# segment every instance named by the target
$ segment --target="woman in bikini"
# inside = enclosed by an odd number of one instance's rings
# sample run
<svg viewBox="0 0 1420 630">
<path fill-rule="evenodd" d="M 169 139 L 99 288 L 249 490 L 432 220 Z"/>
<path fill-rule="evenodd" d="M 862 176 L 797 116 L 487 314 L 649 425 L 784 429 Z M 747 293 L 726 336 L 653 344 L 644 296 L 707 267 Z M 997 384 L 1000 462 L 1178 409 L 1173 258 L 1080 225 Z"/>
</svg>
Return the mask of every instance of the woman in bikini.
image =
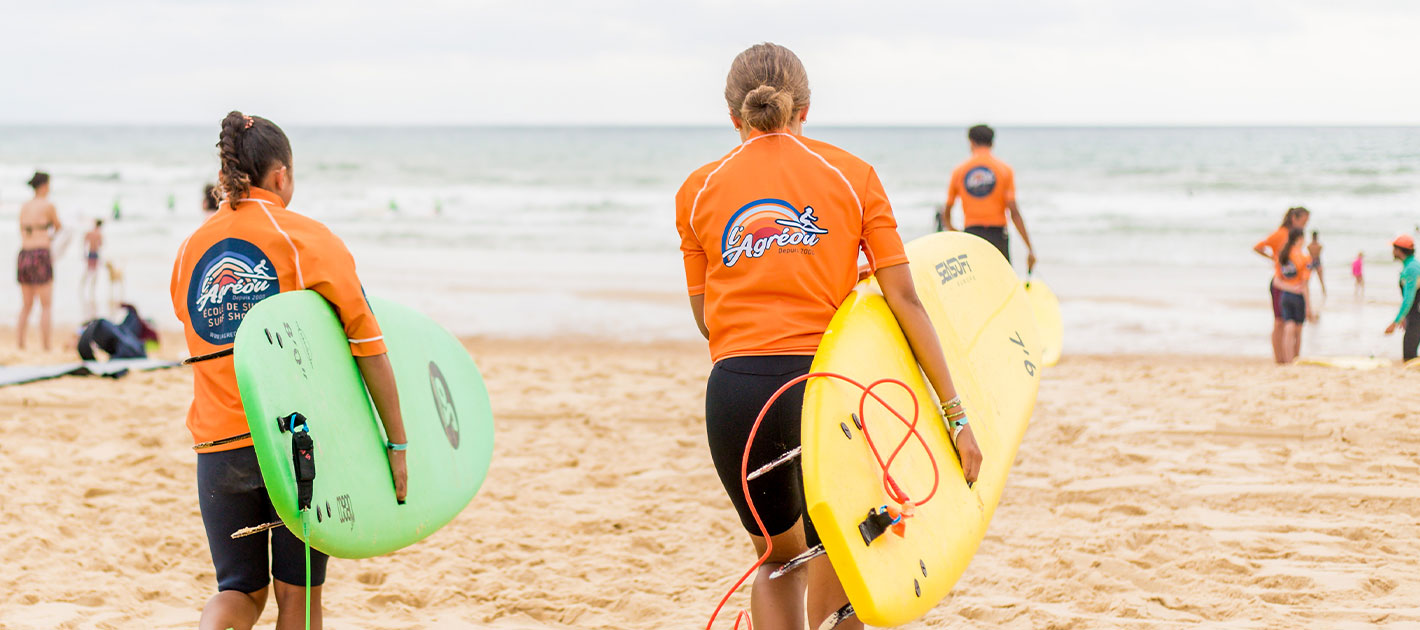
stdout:
<svg viewBox="0 0 1420 630">
<path fill-rule="evenodd" d="M 47 351 L 51 348 L 53 268 L 51 252 L 54 236 L 62 226 L 54 206 L 48 199 L 50 188 L 50 176 L 43 172 L 36 172 L 28 184 L 34 191 L 34 198 L 22 205 L 19 216 L 21 236 L 21 247 L 17 263 L 17 277 L 22 293 L 22 301 L 17 329 L 19 349 L 24 349 L 29 316 L 36 298 L 40 303 L 40 325 L 42 348 Z"/>
</svg>

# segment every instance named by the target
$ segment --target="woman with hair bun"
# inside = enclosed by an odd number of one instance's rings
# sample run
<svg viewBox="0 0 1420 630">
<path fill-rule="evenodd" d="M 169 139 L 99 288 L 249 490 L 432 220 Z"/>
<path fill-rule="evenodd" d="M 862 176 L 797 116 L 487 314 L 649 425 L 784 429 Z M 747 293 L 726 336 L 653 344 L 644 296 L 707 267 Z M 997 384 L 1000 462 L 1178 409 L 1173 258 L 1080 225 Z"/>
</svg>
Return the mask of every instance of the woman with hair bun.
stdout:
<svg viewBox="0 0 1420 630">
<path fill-rule="evenodd" d="M 206 603 L 199 623 L 202 630 L 250 629 L 262 613 L 272 577 L 278 608 L 277 630 L 302 628 L 306 611 L 304 543 L 283 527 L 266 533 L 231 539 L 232 532 L 277 520 L 260 473 L 238 391 L 230 348 L 245 313 L 259 301 L 283 291 L 314 290 L 327 299 L 339 316 L 357 364 L 389 438 L 388 460 L 398 500 L 406 497 L 406 440 L 395 383 L 380 329 L 366 301 L 352 257 L 342 241 L 321 223 L 287 209 L 295 190 L 292 153 L 286 134 L 270 120 L 233 111 L 221 122 L 219 192 L 224 199 L 217 209 L 183 244 L 175 262 L 170 288 L 175 314 L 183 324 L 189 352 L 200 360 L 194 364 L 194 397 L 186 421 L 195 442 L 199 504 L 216 573 L 218 593 Z M 328 557 L 311 549 L 310 576 L 311 628 L 321 628 L 321 591 Z"/>
<path fill-rule="evenodd" d="M 811 101 L 807 75 L 801 61 L 787 48 L 766 42 L 745 50 L 732 62 L 725 91 L 730 118 L 742 141 L 731 153 L 692 172 L 676 196 L 677 220 L 692 311 L 701 333 L 707 338 L 714 364 L 706 386 L 706 427 L 711 454 L 718 475 L 758 553 L 772 540 L 772 553 L 756 577 L 751 596 L 752 623 L 757 629 L 804 628 L 805 611 L 814 628 L 848 602 L 827 558 L 812 560 L 805 569 L 771 581 L 767 574 L 820 541 L 806 513 L 799 464 L 784 465 L 748 483 L 766 531 L 759 531 L 742 490 L 741 465 L 748 434 L 761 408 L 780 386 L 807 372 L 827 324 L 857 282 L 859 249 L 865 252 L 886 299 L 937 395 L 957 414 L 955 389 L 934 330 L 916 293 L 890 204 L 872 166 L 841 149 L 801 135 Z M 749 455 L 750 471 L 799 445 L 802 382 L 777 400 L 760 427 Z M 968 425 L 955 437 L 967 481 L 975 481 L 982 456 Z"/>
</svg>

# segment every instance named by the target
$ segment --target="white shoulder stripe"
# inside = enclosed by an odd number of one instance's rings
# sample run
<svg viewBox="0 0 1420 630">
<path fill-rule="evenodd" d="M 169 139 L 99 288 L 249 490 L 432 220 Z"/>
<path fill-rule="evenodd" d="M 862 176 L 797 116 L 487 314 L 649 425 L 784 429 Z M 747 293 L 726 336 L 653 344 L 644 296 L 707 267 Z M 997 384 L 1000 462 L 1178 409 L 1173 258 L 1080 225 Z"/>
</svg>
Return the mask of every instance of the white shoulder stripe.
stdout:
<svg viewBox="0 0 1420 630">
<path fill-rule="evenodd" d="M 275 229 L 283 236 L 291 248 L 294 258 L 299 289 L 306 289 L 301 268 L 299 251 L 290 237 L 278 224 L 269 210 L 266 201 L 259 199 L 242 199 L 237 202 L 247 201 L 253 201 L 259 204 Z"/>
<path fill-rule="evenodd" d="M 379 341 L 383 339 L 383 335 L 374 337 L 359 339 L 347 339 L 348 343 L 352 344 L 371 343 L 369 342 Z"/>
<path fill-rule="evenodd" d="M 850 182 L 838 168 L 827 161 L 824 157 L 810 149 L 797 138 L 790 134 L 778 134 L 781 135 L 787 135 L 797 144 L 807 152 L 820 160 L 826 166 L 838 175 L 848 189 L 860 213 L 860 220 L 863 218 L 864 212 L 863 204 L 853 188 Z"/>
<path fill-rule="evenodd" d="M 698 239 L 698 233 L 695 232 L 694 219 L 699 200 L 704 192 L 708 187 L 713 176 L 721 170 L 728 162 L 734 158 L 750 144 L 760 139 L 771 136 L 781 136 L 790 134 L 778 133 L 757 136 L 746 141 L 740 145 L 729 155 L 720 162 L 707 176 L 702 186 L 695 196 L 688 220 L 689 225 L 692 232 Z"/>
</svg>

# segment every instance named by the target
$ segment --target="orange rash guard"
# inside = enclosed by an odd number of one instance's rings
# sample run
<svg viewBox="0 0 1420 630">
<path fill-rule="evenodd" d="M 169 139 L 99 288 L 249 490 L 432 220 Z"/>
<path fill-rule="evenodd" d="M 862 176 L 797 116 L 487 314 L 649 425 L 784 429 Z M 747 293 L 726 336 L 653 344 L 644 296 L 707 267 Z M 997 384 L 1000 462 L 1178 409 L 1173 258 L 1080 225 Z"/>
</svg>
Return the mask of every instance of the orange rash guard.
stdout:
<svg viewBox="0 0 1420 630">
<path fill-rule="evenodd" d="M 1008 203 L 1015 200 L 1014 176 L 1013 170 L 1003 162 L 993 156 L 988 149 L 978 148 L 973 151 L 973 155 L 954 170 L 948 188 L 947 208 L 948 213 L 957 199 L 961 197 L 965 226 L 1005 227 L 1007 221 L 1006 212 Z"/>
<path fill-rule="evenodd" d="M 865 251 L 874 269 L 908 262 L 887 197 L 872 166 L 833 145 L 786 133 L 756 133 L 725 157 L 693 172 L 676 195 L 677 219 L 689 295 L 705 295 L 705 315 L 712 358 L 716 361 L 738 355 L 813 355 L 830 319 L 857 282 L 859 250 Z"/>
<path fill-rule="evenodd" d="M 175 314 L 182 323 L 189 352 L 194 356 L 209 354 L 229 347 L 246 312 L 258 302 L 279 292 L 309 289 L 318 292 L 332 304 L 343 325 L 354 356 L 373 356 L 386 352 L 382 334 L 364 296 L 353 259 L 343 242 L 321 223 L 286 209 L 278 195 L 253 187 L 247 198 L 221 207 L 184 242 L 174 265 L 170 287 Z M 249 433 L 237 386 L 231 355 L 194 363 L 194 396 L 186 422 L 196 444 Z M 250 438 L 208 448 L 202 452 L 230 450 L 251 444 Z"/>
</svg>

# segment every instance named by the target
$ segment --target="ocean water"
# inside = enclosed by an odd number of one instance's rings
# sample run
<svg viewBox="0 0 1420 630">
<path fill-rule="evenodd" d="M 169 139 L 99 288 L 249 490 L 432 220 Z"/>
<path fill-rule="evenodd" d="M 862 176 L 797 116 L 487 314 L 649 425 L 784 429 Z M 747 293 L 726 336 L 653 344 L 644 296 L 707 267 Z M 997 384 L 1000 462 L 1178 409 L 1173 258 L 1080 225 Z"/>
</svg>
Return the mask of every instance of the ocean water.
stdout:
<svg viewBox="0 0 1420 630">
<path fill-rule="evenodd" d="M 1269 263 L 1250 251 L 1292 204 L 1313 209 L 1311 228 L 1320 232 L 1329 291 L 1319 324 L 1308 326 L 1303 354 L 1399 356 L 1399 339 L 1380 336 L 1399 303 L 1387 241 L 1420 225 L 1420 128 L 1004 128 L 997 131 L 996 154 L 1016 168 L 1018 198 L 1041 259 L 1035 273 L 1060 295 L 1067 328 L 1066 352 L 1270 355 Z M 367 290 L 419 307 L 458 333 L 509 336 L 595 335 L 624 339 L 697 339 L 684 295 L 672 196 L 690 171 L 732 150 L 739 138 L 727 128 L 288 128 L 295 152 L 297 191 L 292 207 L 330 224 L 355 253 Z M 86 227 L 93 217 L 106 217 L 107 256 L 125 270 L 124 294 L 165 326 L 177 327 L 166 293 L 172 263 L 182 239 L 201 222 L 200 190 L 217 172 L 215 123 L 211 128 L 0 127 L 0 224 L 15 224 L 18 206 L 30 196 L 24 183 L 36 167 L 53 174 L 53 198 L 67 226 Z M 809 128 L 806 134 L 839 145 L 874 164 L 892 200 L 904 240 L 930 232 L 951 168 L 969 153 L 962 128 Z M 82 253 L 76 237 L 57 259 L 56 321 L 77 324 Z M 0 238 L 0 323 L 14 321 L 20 291 L 12 282 L 19 231 L 6 228 Z M 1365 298 L 1353 297 L 1350 263 L 1359 251 L 1366 256 L 1368 289 Z"/>
</svg>

